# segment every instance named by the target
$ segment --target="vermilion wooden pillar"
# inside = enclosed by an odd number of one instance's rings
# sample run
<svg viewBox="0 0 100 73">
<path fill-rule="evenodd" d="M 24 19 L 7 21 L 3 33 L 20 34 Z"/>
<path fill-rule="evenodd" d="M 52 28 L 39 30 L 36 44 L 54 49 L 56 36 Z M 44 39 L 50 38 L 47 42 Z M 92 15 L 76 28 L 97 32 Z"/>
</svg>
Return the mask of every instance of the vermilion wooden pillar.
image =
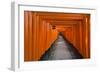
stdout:
<svg viewBox="0 0 100 73">
<path fill-rule="evenodd" d="M 72 13 L 62 13 L 46 12 L 39 12 L 25 11 L 24 14 L 24 60 L 27 61 L 38 61 L 40 58 L 48 49 L 51 45 L 57 38 L 59 32 L 61 32 L 65 38 L 69 40 L 77 49 L 84 58 L 90 58 L 90 15 L 88 14 L 80 14 L 76 13 L 78 14 Z"/>
</svg>

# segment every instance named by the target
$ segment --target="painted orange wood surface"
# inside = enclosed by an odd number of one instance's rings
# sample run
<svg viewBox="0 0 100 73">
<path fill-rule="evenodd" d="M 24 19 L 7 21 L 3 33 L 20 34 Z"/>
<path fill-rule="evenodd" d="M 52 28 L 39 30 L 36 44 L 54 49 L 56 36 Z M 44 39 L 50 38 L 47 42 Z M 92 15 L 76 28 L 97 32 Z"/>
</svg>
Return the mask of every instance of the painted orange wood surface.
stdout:
<svg viewBox="0 0 100 73">
<path fill-rule="evenodd" d="M 90 15 L 88 14 L 83 14 L 67 13 L 60 13 L 50 12 L 52 13 L 48 12 L 39 12 L 25 11 L 24 14 L 24 60 L 27 61 L 36 61 L 40 60 L 41 56 L 46 52 L 57 38 L 58 37 L 58 33 L 61 32 L 65 38 L 67 40 L 75 46 L 80 53 L 84 58 L 90 58 Z"/>
</svg>

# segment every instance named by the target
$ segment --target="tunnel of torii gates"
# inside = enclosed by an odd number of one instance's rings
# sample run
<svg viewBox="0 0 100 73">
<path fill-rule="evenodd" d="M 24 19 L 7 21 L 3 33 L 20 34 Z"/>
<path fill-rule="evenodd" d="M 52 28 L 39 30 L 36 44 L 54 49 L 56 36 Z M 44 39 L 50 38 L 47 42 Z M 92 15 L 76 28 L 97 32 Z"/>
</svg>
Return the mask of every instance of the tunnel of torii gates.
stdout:
<svg viewBox="0 0 100 73">
<path fill-rule="evenodd" d="M 63 13 L 47 12 L 41 12 L 29 11 L 25 11 L 24 14 L 24 61 L 39 61 L 42 55 L 47 51 L 57 38 L 60 32 L 60 34 L 62 34 L 65 39 L 66 41 L 67 39 L 70 43 L 74 44 L 73 45 L 83 57 L 84 58 L 90 58 L 90 16 L 89 14 L 69 13 Z"/>
</svg>

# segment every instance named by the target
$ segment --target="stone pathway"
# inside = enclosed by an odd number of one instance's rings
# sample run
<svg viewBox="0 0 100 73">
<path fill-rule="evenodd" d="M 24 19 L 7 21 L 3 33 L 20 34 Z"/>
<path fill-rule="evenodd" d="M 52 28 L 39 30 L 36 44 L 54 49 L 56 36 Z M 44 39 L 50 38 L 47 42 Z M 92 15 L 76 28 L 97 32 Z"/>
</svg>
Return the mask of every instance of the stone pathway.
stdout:
<svg viewBox="0 0 100 73">
<path fill-rule="evenodd" d="M 60 60 L 73 59 L 82 59 L 82 56 L 78 53 L 76 49 L 66 41 L 65 40 L 62 35 L 59 35 L 58 38 L 53 44 L 49 50 L 45 53 L 41 59 L 42 60 Z"/>
</svg>

